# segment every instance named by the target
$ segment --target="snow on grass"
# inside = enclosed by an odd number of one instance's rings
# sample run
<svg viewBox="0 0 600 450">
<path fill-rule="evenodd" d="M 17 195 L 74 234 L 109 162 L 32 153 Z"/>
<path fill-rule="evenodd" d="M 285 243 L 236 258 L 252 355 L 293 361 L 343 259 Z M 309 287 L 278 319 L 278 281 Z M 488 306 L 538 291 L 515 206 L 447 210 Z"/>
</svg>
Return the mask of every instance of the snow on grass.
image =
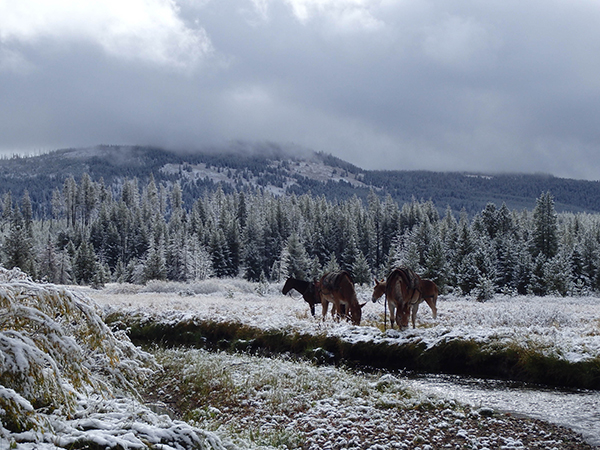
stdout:
<svg viewBox="0 0 600 450">
<path fill-rule="evenodd" d="M 199 427 L 213 431 L 225 441 L 241 448 L 274 449 L 367 449 L 376 450 L 454 448 L 514 448 L 583 448 L 581 440 L 570 445 L 562 440 L 563 435 L 555 433 L 556 429 L 549 425 L 500 415 L 488 408 L 473 408 L 413 390 L 409 382 L 389 374 L 356 372 L 330 366 L 318 366 L 284 357 L 269 358 L 185 348 L 181 349 L 156 349 L 156 356 L 164 368 L 152 388 L 154 395 L 184 415 L 187 421 Z"/>
<path fill-rule="evenodd" d="M 182 422 L 155 414 L 141 404 L 138 390 L 159 367 L 153 356 L 135 347 L 123 332 L 113 333 L 101 319 L 97 305 L 90 300 L 63 287 L 34 283 L 21 273 L 0 268 L 0 448 L 33 449 L 88 448 L 142 449 L 152 447 L 164 449 L 223 449 L 220 441 L 216 436 Z"/>
<path fill-rule="evenodd" d="M 440 300 L 438 320 L 434 322 L 428 309 L 422 305 L 417 330 L 383 330 L 383 304 L 365 304 L 361 327 L 311 316 L 307 305 L 298 294 L 283 297 L 280 284 L 256 284 L 238 280 L 209 280 L 192 284 L 152 283 L 146 286 L 110 285 L 103 290 L 37 284 L 6 271 L 0 281 L 0 444 L 19 449 L 100 448 L 222 449 L 227 448 L 373 448 L 382 449 L 454 445 L 524 448 L 525 439 L 551 439 L 534 425 L 517 436 L 506 418 L 491 417 L 410 389 L 407 383 L 389 375 L 360 374 L 337 368 L 295 362 L 284 358 L 263 358 L 193 350 L 155 350 L 157 358 L 133 346 L 124 333 L 111 331 L 100 319 L 98 304 L 107 311 L 133 312 L 175 322 L 186 317 L 241 323 L 255 327 L 332 335 L 353 341 L 441 340 L 450 336 L 469 337 L 489 342 L 504 340 L 523 340 L 573 359 L 598 355 L 598 301 L 592 298 L 557 298 L 499 297 L 486 303 L 451 297 Z M 185 416 L 186 422 L 156 412 L 143 404 L 136 392 L 147 389 L 151 379 L 157 400 L 177 402 Z M 370 288 L 358 288 L 361 301 L 370 300 Z M 482 438 L 481 424 L 496 431 Z"/>
<path fill-rule="evenodd" d="M 310 315 L 308 306 L 299 294 L 281 295 L 281 284 L 261 285 L 235 279 L 231 280 L 208 280 L 194 284 L 156 283 L 147 286 L 111 285 L 101 291 L 88 291 L 88 295 L 109 309 L 145 314 L 166 322 L 196 317 L 206 320 L 235 322 L 264 329 L 279 329 L 308 334 L 325 334 L 340 337 L 351 342 L 365 341 L 382 342 L 423 341 L 429 346 L 453 338 L 471 340 L 491 346 L 519 346 L 574 362 L 600 356 L 600 299 L 593 297 L 564 297 L 498 296 L 486 302 L 478 302 L 470 298 L 447 296 L 438 298 L 438 319 L 434 320 L 426 303 L 421 304 L 417 321 L 417 328 L 401 332 L 389 329 L 389 312 L 387 330 L 383 327 L 384 309 L 383 303 L 371 303 L 371 287 L 357 287 L 359 302 L 367 302 L 363 309 L 363 319 L 360 326 L 353 326 L 346 322 L 334 322 L 329 314 L 323 322 L 319 306 L 315 318 Z"/>
</svg>

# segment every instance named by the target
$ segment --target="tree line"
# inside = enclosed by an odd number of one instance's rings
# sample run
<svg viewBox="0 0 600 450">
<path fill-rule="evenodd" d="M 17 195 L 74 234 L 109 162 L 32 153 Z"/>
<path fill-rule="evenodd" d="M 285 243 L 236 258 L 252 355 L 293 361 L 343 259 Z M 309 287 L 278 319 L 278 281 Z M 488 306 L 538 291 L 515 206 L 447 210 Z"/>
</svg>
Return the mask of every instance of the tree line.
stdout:
<svg viewBox="0 0 600 450">
<path fill-rule="evenodd" d="M 587 294 L 600 291 L 600 215 L 579 213 L 556 213 L 551 192 L 541 193 L 534 209 L 517 211 L 490 203 L 474 217 L 448 208 L 442 215 L 431 201 L 413 201 L 400 205 L 389 196 L 381 198 L 372 190 L 366 200 L 355 197 L 342 201 L 327 200 L 325 196 L 305 195 L 276 196 L 267 192 L 225 192 L 220 188 L 195 199 L 189 208 L 185 206 L 179 182 L 157 183 L 152 176 L 143 186 L 136 178 L 127 179 L 117 188 L 111 188 L 85 174 L 77 181 L 71 176 L 52 193 L 51 217 L 35 218 L 29 192 L 14 200 L 10 192 L 3 197 L 0 225 L 2 264 L 7 268 L 18 267 L 36 279 L 62 284 L 71 283 L 102 285 L 108 282 L 146 283 L 151 280 L 193 281 L 213 277 L 242 277 L 252 281 L 278 281 L 290 276 L 303 279 L 316 279 L 324 272 L 340 269 L 350 271 L 356 283 L 372 283 L 373 277 L 383 278 L 394 266 L 404 265 L 435 281 L 443 291 L 475 296 L 483 301 L 499 291 L 509 294 L 562 295 Z"/>
</svg>

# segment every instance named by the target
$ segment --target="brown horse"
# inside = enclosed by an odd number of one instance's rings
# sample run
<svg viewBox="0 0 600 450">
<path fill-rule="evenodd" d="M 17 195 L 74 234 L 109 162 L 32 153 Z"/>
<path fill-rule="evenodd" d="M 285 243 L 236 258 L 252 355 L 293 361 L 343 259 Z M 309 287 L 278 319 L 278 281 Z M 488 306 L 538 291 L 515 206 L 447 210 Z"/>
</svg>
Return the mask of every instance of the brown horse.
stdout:
<svg viewBox="0 0 600 450">
<path fill-rule="evenodd" d="M 332 313 L 337 316 L 346 318 L 346 313 L 349 312 L 350 319 L 354 325 L 359 325 L 361 320 L 362 310 L 362 306 L 358 302 L 352 278 L 348 272 L 344 271 L 334 272 L 324 274 L 318 283 L 318 290 L 321 301 L 324 320 L 330 303 L 334 304 Z"/>
<path fill-rule="evenodd" d="M 401 330 L 408 328 L 409 319 L 413 305 L 418 305 L 420 298 L 420 278 L 413 270 L 406 268 L 396 268 L 390 272 L 386 281 L 382 280 L 380 282 L 376 280 L 372 298 L 373 303 L 385 293 L 390 313 L 390 320 L 392 329 L 395 321 Z M 416 310 L 413 315 L 416 317 Z M 413 320 L 413 327 L 415 326 Z"/>
<path fill-rule="evenodd" d="M 412 316 L 411 316 L 413 328 L 415 328 L 415 324 L 418 308 L 420 303 L 424 301 L 428 304 L 431 309 L 433 318 L 436 319 L 437 317 L 437 299 L 439 294 L 439 290 L 437 286 L 433 281 L 426 279 L 420 279 L 419 286 L 420 297 L 418 301 L 412 305 Z"/>
<path fill-rule="evenodd" d="M 315 305 L 322 302 L 321 301 L 316 288 L 316 282 L 310 282 L 302 280 L 296 279 L 291 277 L 286 280 L 282 292 L 285 296 L 290 290 L 294 289 L 300 293 L 303 297 L 305 301 L 309 304 L 312 316 L 315 316 Z"/>
</svg>

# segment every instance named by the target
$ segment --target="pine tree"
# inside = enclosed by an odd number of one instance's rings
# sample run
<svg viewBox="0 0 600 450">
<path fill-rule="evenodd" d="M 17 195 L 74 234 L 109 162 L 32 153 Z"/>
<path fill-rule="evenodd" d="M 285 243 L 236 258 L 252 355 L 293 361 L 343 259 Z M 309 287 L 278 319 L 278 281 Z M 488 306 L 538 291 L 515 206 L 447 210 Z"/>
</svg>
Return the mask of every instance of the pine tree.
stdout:
<svg viewBox="0 0 600 450">
<path fill-rule="evenodd" d="M 558 248 L 558 239 L 557 216 L 554 206 L 554 200 L 549 191 L 541 195 L 536 202 L 536 206 L 533 212 L 533 218 L 534 224 L 532 245 L 533 244 L 532 252 L 533 256 L 544 255 L 547 259 L 551 259 L 557 254 Z"/>
<path fill-rule="evenodd" d="M 77 193 L 77 202 L 81 211 L 80 215 L 84 226 L 89 225 L 93 211 L 97 203 L 97 195 L 95 186 L 87 172 L 82 175 Z"/>
<path fill-rule="evenodd" d="M 287 276 L 303 280 L 308 278 L 310 264 L 310 260 L 302 242 L 300 240 L 297 233 L 293 232 L 288 239 L 285 251 L 282 257 L 282 267 L 285 268 Z"/>
<path fill-rule="evenodd" d="M 6 223 L 10 223 L 13 216 L 13 203 L 11 191 L 8 191 L 4 196 L 2 207 L 3 207 L 2 214 L 2 220 L 3 224 Z"/>
<path fill-rule="evenodd" d="M 40 256 L 38 274 L 41 279 L 44 279 L 51 283 L 60 283 L 59 278 L 59 259 L 54 244 L 50 238 L 49 238 Z"/>
<path fill-rule="evenodd" d="M 187 257 L 187 265 L 189 272 L 189 278 L 192 280 L 204 280 L 210 278 L 213 274 L 212 262 L 209 253 L 204 246 L 200 243 L 196 237 L 192 235 L 189 239 L 187 246 L 188 250 Z"/>
<path fill-rule="evenodd" d="M 85 240 L 82 241 L 75 254 L 73 262 L 73 272 L 76 282 L 80 284 L 90 284 L 95 278 L 99 269 L 99 265 L 97 259 L 93 246 Z"/>
<path fill-rule="evenodd" d="M 35 258 L 33 250 L 34 246 L 32 235 L 25 224 L 19 208 L 16 208 L 13 212 L 8 236 L 5 238 L 3 247 L 4 259 L 4 264 L 6 268 L 11 269 L 17 267 L 34 278 L 35 276 Z"/>
<path fill-rule="evenodd" d="M 143 265 L 142 274 L 144 283 L 151 280 L 166 280 L 167 276 L 167 269 L 164 254 L 164 249 L 162 243 L 157 244 L 159 245 L 151 245 L 151 246 L 146 259 Z"/>
<path fill-rule="evenodd" d="M 439 236 L 435 234 L 430 242 L 430 244 L 426 252 L 425 262 L 422 276 L 423 278 L 430 279 L 435 282 L 441 292 L 444 291 L 448 281 L 447 266 L 447 261 L 442 242 Z"/>
<path fill-rule="evenodd" d="M 264 239 L 262 235 L 262 229 L 260 225 L 256 214 L 249 214 L 246 219 L 246 227 L 242 239 L 244 250 L 242 256 L 242 264 L 244 267 L 244 278 L 251 281 L 259 281 L 262 273 L 264 277 L 265 270 Z"/>
<path fill-rule="evenodd" d="M 571 276 L 570 252 L 566 249 L 563 251 L 558 252 L 555 257 L 549 260 L 545 268 L 544 279 L 547 288 L 547 292 L 551 294 L 565 296 L 573 291 L 573 284 Z"/>
<path fill-rule="evenodd" d="M 528 292 L 534 295 L 545 296 L 548 292 L 548 287 L 546 283 L 546 277 L 548 273 L 546 268 L 548 260 L 541 252 L 535 258 L 533 262 L 533 267 L 531 272 L 530 281 L 528 288 Z"/>
<path fill-rule="evenodd" d="M 359 250 L 357 257 L 351 268 L 351 272 L 353 276 L 355 283 L 360 284 L 367 284 L 371 283 L 372 277 L 371 271 L 367 260 L 363 253 Z"/>
<path fill-rule="evenodd" d="M 54 282 L 60 284 L 71 284 L 73 281 L 72 266 L 72 262 L 71 258 L 66 250 L 58 252 L 57 257 L 57 274 L 56 278 Z"/>
<path fill-rule="evenodd" d="M 334 252 L 332 252 L 326 264 L 323 269 L 323 273 L 337 272 L 341 270 L 340 266 L 337 260 L 337 258 Z"/>
<path fill-rule="evenodd" d="M 218 228 L 212 232 L 209 251 L 211 256 L 212 264 L 215 275 L 220 278 L 227 277 L 229 274 L 230 269 L 229 254 L 226 240 L 223 231 Z"/>
<path fill-rule="evenodd" d="M 76 213 L 78 204 L 77 193 L 77 184 L 72 176 L 66 179 L 63 185 L 63 189 L 62 194 L 65 211 L 67 222 L 67 226 L 71 228 L 75 228 L 77 224 L 77 213 Z"/>
</svg>

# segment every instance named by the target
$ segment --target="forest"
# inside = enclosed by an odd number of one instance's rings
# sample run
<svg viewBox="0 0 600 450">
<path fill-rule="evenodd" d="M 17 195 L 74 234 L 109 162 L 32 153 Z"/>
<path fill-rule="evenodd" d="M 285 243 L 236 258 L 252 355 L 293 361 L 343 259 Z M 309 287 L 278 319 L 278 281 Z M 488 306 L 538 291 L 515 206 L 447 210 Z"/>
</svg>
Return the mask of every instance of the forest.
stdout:
<svg viewBox="0 0 600 450">
<path fill-rule="evenodd" d="M 278 196 L 267 193 L 226 192 L 219 188 L 196 199 L 190 208 L 184 207 L 180 183 L 157 183 L 153 176 L 144 185 L 135 178 L 126 179 L 118 190 L 112 189 L 84 174 L 78 181 L 69 176 L 61 188 L 53 190 L 51 218 L 36 218 L 27 190 L 20 198 L 13 198 L 9 191 L 2 200 L 2 214 L 0 224 L 2 265 L 9 269 L 18 267 L 35 279 L 60 284 L 87 284 L 101 286 L 109 282 L 144 284 L 151 280 L 191 281 L 215 277 L 242 277 L 251 281 L 279 281 L 289 276 L 305 279 L 315 279 L 325 272 L 340 269 L 349 270 L 357 284 L 372 283 L 374 277 L 383 278 L 393 266 L 404 265 L 435 281 L 443 292 L 473 296 L 482 301 L 499 292 L 510 294 L 563 295 L 591 294 L 600 291 L 600 215 L 584 213 L 557 213 L 551 192 L 541 193 L 533 210 L 511 210 L 504 204 L 489 203 L 475 215 L 448 209 L 441 215 L 432 202 L 413 201 L 400 205 L 389 196 L 381 199 L 372 190 L 365 201 L 357 197 L 335 202 L 309 194 Z"/>
<path fill-rule="evenodd" d="M 504 202 L 510 210 L 534 209 L 539 194 L 550 191 L 554 198 L 556 212 L 577 212 L 600 213 L 600 182 L 559 178 L 541 174 L 476 174 L 470 173 L 393 170 L 364 170 L 329 154 L 264 143 L 253 145 L 241 143 L 224 148 L 200 151 L 176 152 L 160 148 L 136 146 L 100 146 L 89 148 L 58 150 L 36 156 L 0 158 L 0 198 L 9 192 L 18 200 L 28 191 L 32 204 L 34 218 L 52 218 L 52 199 L 54 190 L 62 188 L 69 177 L 80 180 L 85 173 L 94 181 L 102 182 L 116 195 L 126 179 L 136 178 L 142 187 L 147 185 L 152 174 L 157 185 L 171 185 L 179 180 L 184 207 L 189 210 L 197 199 L 220 187 L 226 195 L 241 191 L 251 195 L 267 190 L 287 195 L 323 197 L 334 203 L 351 200 L 355 195 L 366 203 L 372 190 L 383 200 L 389 194 L 397 204 L 411 203 L 414 198 L 421 201 L 431 200 L 442 215 L 448 205 L 457 213 L 463 210 L 472 217 L 492 202 L 499 206 Z"/>
</svg>

